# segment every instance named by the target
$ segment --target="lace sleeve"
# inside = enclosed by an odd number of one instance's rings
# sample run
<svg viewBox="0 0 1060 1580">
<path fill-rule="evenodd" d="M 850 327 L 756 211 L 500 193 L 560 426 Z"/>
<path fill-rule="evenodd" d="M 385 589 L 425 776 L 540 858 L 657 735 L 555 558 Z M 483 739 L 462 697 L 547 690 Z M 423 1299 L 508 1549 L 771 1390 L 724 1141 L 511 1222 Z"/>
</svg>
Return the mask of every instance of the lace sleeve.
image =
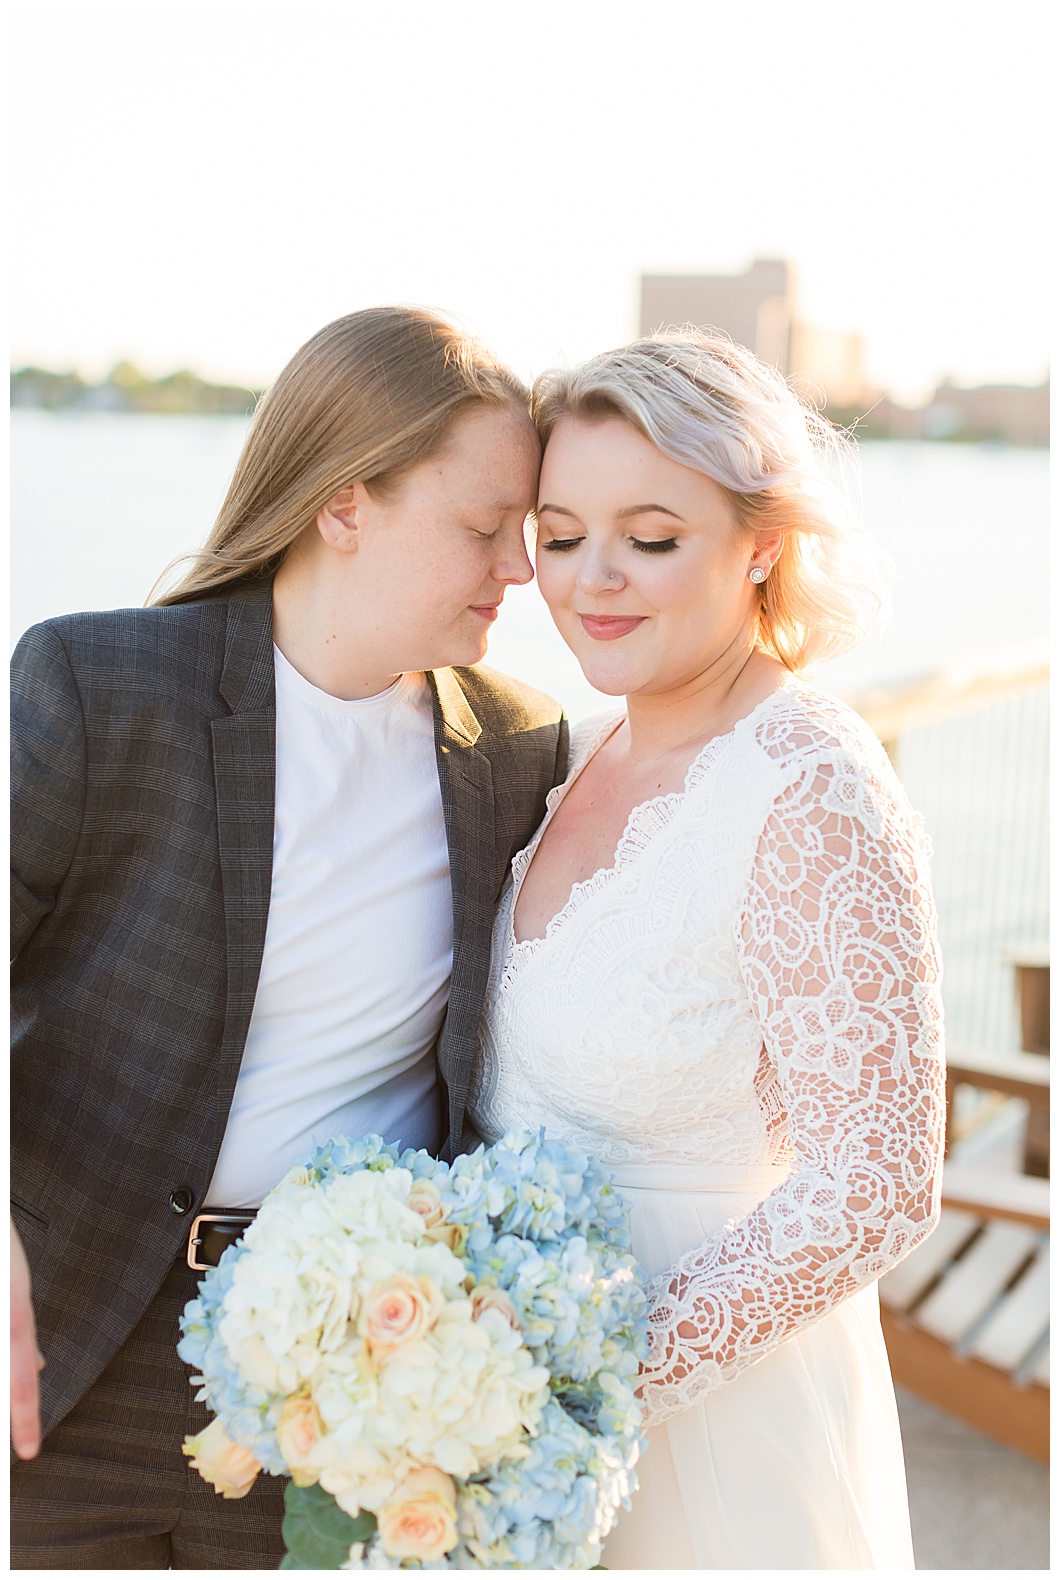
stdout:
<svg viewBox="0 0 1060 1580">
<path fill-rule="evenodd" d="M 780 1112 L 796 1162 L 791 1176 L 746 1217 L 727 1226 L 649 1284 L 651 1351 L 640 1384 L 648 1425 L 690 1406 L 883 1273 L 925 1238 L 937 1221 L 945 1106 L 939 966 L 925 842 L 897 784 L 839 749 L 820 755 L 776 801 L 758 846 L 748 897 L 736 929 L 741 971 L 763 1035 L 763 1096 Z"/>
</svg>

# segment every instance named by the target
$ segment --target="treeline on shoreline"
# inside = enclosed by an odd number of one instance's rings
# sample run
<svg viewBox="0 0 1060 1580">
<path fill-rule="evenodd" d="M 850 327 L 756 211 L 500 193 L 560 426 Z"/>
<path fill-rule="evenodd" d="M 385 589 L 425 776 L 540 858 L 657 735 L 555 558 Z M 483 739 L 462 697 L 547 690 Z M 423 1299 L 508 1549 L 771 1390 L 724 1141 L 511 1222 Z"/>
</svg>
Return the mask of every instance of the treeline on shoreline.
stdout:
<svg viewBox="0 0 1060 1580">
<path fill-rule="evenodd" d="M 180 370 L 160 379 L 150 379 L 130 362 L 122 360 L 101 382 L 89 382 L 76 372 L 58 373 L 31 365 L 12 371 L 10 387 L 11 406 L 57 411 L 145 412 L 167 414 L 250 415 L 261 391 L 238 386 L 210 383 L 188 370 Z"/>
<path fill-rule="evenodd" d="M 822 413 L 833 423 L 865 439 L 971 442 L 1037 447 L 1049 444 L 1049 381 L 1037 386 L 1000 385 L 966 389 L 945 381 L 926 405 L 915 409 L 898 405 L 885 394 L 867 397 L 864 406 L 841 407 L 826 401 Z M 250 416 L 261 391 L 240 386 L 212 383 L 186 369 L 159 379 L 150 379 L 129 361 L 121 361 L 99 382 L 90 382 L 74 371 L 62 373 L 26 365 L 11 373 L 10 406 L 59 412 L 91 411 Z"/>
</svg>

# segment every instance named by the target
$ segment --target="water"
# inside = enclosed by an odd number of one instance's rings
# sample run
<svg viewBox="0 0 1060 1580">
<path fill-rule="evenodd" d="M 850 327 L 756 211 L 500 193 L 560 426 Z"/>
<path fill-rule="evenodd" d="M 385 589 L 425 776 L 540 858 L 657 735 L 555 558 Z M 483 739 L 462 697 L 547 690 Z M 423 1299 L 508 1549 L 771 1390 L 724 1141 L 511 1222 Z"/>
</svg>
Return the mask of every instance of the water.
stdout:
<svg viewBox="0 0 1060 1580">
<path fill-rule="evenodd" d="M 984 654 L 1042 656 L 1047 632 L 1047 457 L 1042 451 L 870 441 L 861 446 L 865 521 L 895 565 L 894 616 L 887 630 L 851 655 L 820 668 L 814 680 L 840 693 L 948 668 Z M 221 501 L 247 426 L 243 418 L 17 411 L 12 414 L 12 640 L 37 620 L 76 610 L 141 604 L 167 562 L 201 543 Z M 935 846 L 934 874 L 947 967 L 947 1008 L 953 1040 L 978 1046 L 1015 1046 L 1018 1036 L 1004 946 L 1046 937 L 1047 718 L 1044 690 L 908 733 L 901 741 L 899 768 L 913 801 L 923 812 Z M 510 589 L 491 637 L 489 662 L 560 698 L 575 719 L 610 703 L 587 685 L 533 587 Z"/>
<path fill-rule="evenodd" d="M 12 415 L 12 639 L 37 620 L 73 610 L 142 604 L 164 565 L 202 542 L 221 501 L 247 426 L 243 418 L 91 413 L 62 415 L 17 409 Z M 866 523 L 895 564 L 894 619 L 884 634 L 818 672 L 819 682 L 839 692 L 937 669 L 981 650 L 1043 645 L 1047 627 L 1047 459 L 1040 451 L 866 441 L 862 447 Z M 489 662 L 561 698 L 574 718 L 602 705 L 557 635 L 535 590 L 511 588 L 491 638 Z"/>
</svg>

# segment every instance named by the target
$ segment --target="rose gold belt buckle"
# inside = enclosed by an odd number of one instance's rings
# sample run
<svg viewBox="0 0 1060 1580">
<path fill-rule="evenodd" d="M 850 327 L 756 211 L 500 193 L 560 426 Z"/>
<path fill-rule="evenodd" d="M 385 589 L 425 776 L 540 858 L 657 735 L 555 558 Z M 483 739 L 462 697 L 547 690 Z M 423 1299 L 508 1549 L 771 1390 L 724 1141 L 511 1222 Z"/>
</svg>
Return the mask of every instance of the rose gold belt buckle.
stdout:
<svg viewBox="0 0 1060 1580">
<path fill-rule="evenodd" d="M 196 1248 L 203 1243 L 197 1232 L 203 1223 L 221 1223 L 235 1225 L 245 1229 L 253 1222 L 256 1215 L 252 1210 L 228 1212 L 205 1212 L 197 1215 L 190 1226 L 187 1253 L 187 1264 L 193 1271 L 206 1271 L 217 1264 L 201 1262 L 197 1259 Z"/>
</svg>

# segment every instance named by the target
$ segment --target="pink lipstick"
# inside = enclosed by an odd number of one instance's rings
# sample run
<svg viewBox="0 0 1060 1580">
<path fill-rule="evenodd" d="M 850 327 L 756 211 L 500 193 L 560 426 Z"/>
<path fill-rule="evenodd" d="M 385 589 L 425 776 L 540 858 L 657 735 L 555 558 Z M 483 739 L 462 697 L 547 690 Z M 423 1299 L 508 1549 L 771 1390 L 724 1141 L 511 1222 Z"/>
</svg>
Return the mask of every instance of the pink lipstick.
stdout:
<svg viewBox="0 0 1060 1580">
<path fill-rule="evenodd" d="M 592 616 L 583 614 L 578 616 L 585 631 L 592 639 L 600 641 L 613 640 L 627 635 L 639 626 L 646 617 Z"/>
</svg>

